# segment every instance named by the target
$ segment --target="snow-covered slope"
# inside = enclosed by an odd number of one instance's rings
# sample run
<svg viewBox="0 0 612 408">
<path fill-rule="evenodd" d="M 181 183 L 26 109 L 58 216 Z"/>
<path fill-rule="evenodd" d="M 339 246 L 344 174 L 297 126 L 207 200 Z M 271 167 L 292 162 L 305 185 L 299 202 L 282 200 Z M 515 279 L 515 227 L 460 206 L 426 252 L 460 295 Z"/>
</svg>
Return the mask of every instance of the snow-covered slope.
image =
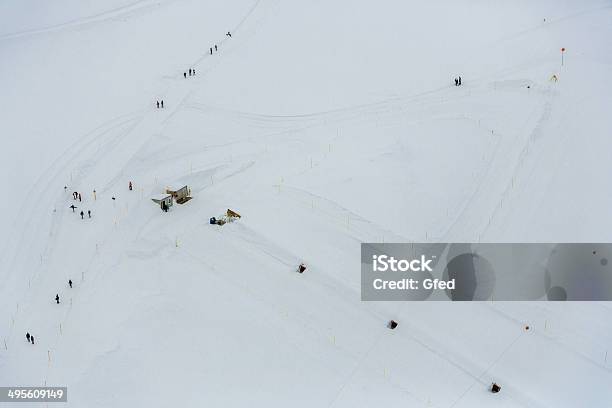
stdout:
<svg viewBox="0 0 612 408">
<path fill-rule="evenodd" d="M 605 303 L 361 303 L 359 242 L 456 241 L 612 241 L 610 133 L 612 1 L 370 1 L 186 0 L 41 1 L 23 0 L 0 3 L 1 180 L 6 196 L 0 203 L 0 385 L 68 385 L 70 407 L 202 406 L 407 407 L 607 407 L 612 405 L 612 306 Z M 194 199 L 163 214 L 149 199 L 169 186 L 190 185 Z M 239 221 L 221 227 L 208 225 L 208 217 L 221 215 L 229 207 L 244 215 Z M 82 192 L 76 215 L 70 210 L 72 190 Z M 502 384 L 503 392 L 493 396 L 486 388 L 494 380 Z M 394 332 L 384 327 L 391 317 L 401 322 Z M 302 260 L 310 266 L 304 275 L 294 273 Z M 25 341 L 26 330 L 37 337 L 34 346 Z M 80 210 L 92 210 L 92 219 L 81 220 Z M 455 76 L 462 75 L 462 88 L 451 85 Z M 195 77 L 182 77 L 189 68 L 196 68 Z M 568 49 L 562 68 L 560 47 Z M 163 98 L 165 109 L 154 107 Z"/>
</svg>

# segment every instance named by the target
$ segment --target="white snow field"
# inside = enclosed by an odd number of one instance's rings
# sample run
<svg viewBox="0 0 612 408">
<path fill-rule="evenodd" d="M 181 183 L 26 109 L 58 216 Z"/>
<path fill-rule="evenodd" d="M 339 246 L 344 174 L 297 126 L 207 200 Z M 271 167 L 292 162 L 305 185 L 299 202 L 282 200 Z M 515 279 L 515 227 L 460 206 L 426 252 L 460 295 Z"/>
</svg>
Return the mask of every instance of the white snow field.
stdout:
<svg viewBox="0 0 612 408">
<path fill-rule="evenodd" d="M 0 202 L 0 386 L 68 386 L 68 402 L 51 407 L 612 407 L 612 307 L 611 303 L 498 302 L 472 303 L 360 302 L 360 242 L 612 242 L 612 82 L 612 0 L 283 1 L 279 0 L 7 0 L 0 2 L 0 180 L 5 195 Z M 165 213 L 149 199 L 168 187 L 188 184 L 194 199 Z M 208 225 L 209 217 L 222 215 L 228 207 L 242 214 L 241 220 L 222 226 Z M 498 395 L 487 390 L 494 380 L 503 387 Z M 385 328 L 389 318 L 401 322 L 395 331 Z M 300 261 L 309 265 L 305 274 L 294 273 Z M 4 406 L 39 407 L 40 403 L 0 404 Z M 73 202 L 71 192 L 81 191 L 83 202 Z M 26 343 L 25 332 L 35 335 L 36 345 Z M 195 77 L 182 77 L 189 68 L 196 68 Z M 461 88 L 452 83 L 458 74 L 464 79 Z M 93 211 L 81 221 L 80 210 Z M 561 47 L 567 50 L 561 67 Z M 163 98 L 165 109 L 154 107 Z"/>
</svg>

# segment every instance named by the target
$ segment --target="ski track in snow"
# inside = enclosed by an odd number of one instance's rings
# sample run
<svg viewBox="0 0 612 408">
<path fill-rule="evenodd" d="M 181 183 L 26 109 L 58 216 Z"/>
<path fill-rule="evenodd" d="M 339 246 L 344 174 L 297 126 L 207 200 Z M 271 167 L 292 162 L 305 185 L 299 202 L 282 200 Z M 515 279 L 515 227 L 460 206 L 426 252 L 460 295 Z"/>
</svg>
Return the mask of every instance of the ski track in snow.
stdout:
<svg viewBox="0 0 612 408">
<path fill-rule="evenodd" d="M 62 23 L 41 28 L 27 30 L 5 34 L 0 36 L 0 41 L 12 40 L 32 36 L 51 33 L 58 31 L 83 27 L 93 26 L 111 21 L 126 21 L 127 18 L 139 16 L 155 8 L 167 5 L 171 1 L 167 0 L 160 1 L 158 0 L 139 0 L 129 4 L 109 10 L 90 16 L 79 18 Z"/>
</svg>

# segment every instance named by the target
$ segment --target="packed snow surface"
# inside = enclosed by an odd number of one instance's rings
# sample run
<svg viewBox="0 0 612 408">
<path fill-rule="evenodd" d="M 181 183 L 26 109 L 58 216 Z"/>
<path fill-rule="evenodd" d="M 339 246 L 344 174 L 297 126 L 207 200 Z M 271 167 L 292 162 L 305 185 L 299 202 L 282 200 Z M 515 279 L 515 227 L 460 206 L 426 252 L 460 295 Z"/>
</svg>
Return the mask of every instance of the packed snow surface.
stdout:
<svg viewBox="0 0 612 408">
<path fill-rule="evenodd" d="M 604 0 L 281 1 L 277 0 L 7 0 L 0 3 L 0 181 L 5 194 L 0 203 L 0 386 L 67 385 L 70 407 L 611 407 L 612 399 L 612 305 L 604 303 L 392 303 L 360 301 L 360 242 L 612 242 L 612 117 L 612 1 Z M 182 185 L 189 185 L 194 199 L 163 214 L 150 198 Z M 243 217 L 220 227 L 207 223 L 210 217 L 223 215 L 229 207 Z M 487 391 L 493 380 L 503 387 L 498 395 Z M 385 328 L 390 318 L 400 322 L 395 331 Z M 301 261 L 309 267 L 303 275 L 294 272 Z M 26 343 L 25 332 L 35 335 L 36 345 Z M 461 74 L 463 86 L 454 87 L 453 79 Z M 82 193 L 82 201 L 72 199 L 73 190 Z"/>
</svg>

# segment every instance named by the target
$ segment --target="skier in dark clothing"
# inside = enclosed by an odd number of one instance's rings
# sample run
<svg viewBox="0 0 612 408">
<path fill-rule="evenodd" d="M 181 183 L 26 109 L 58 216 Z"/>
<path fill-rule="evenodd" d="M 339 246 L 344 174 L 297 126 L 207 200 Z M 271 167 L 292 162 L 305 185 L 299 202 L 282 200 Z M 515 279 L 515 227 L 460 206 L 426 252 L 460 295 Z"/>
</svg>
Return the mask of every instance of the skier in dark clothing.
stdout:
<svg viewBox="0 0 612 408">
<path fill-rule="evenodd" d="M 458 86 L 458 80 L 456 77 L 455 80 L 454 78 L 455 86 Z"/>
<path fill-rule="evenodd" d="M 33 335 L 30 336 L 31 342 L 33 345 L 35 344 L 34 337 Z"/>
<path fill-rule="evenodd" d="M 231 34 L 229 30 L 226 34 L 226 36 L 230 37 L 230 39 L 232 35 Z"/>
<path fill-rule="evenodd" d="M 193 76 L 197 75 L 196 74 L 196 70 L 194 68 L 193 70 Z"/>
<path fill-rule="evenodd" d="M 192 69 L 189 69 L 189 76 L 192 76 Z"/>
<path fill-rule="evenodd" d="M 77 192 L 73 192 L 73 198 L 75 201 L 78 197 L 78 193 Z"/>
<path fill-rule="evenodd" d="M 61 303 L 60 302 L 60 299 L 58 294 L 57 293 L 55 299 L 57 304 Z"/>
<path fill-rule="evenodd" d="M 184 78 L 188 77 L 187 76 L 187 74 L 185 71 L 184 73 Z"/>
<path fill-rule="evenodd" d="M 30 342 L 30 337 L 31 337 L 28 331 L 26 334 L 27 341 Z"/>
<path fill-rule="evenodd" d="M 80 213 L 82 219 L 84 219 L 84 213 L 82 210 Z"/>
<path fill-rule="evenodd" d="M 215 52 L 218 50 L 217 45 L 215 45 L 214 48 L 215 48 Z"/>
<path fill-rule="evenodd" d="M 213 52 L 212 47 L 211 46 L 210 51 L 211 56 Z"/>
<path fill-rule="evenodd" d="M 88 218 L 91 218 L 91 210 L 88 210 Z"/>
<path fill-rule="evenodd" d="M 76 208 L 78 207 L 74 206 L 74 204 L 69 207 L 70 208 L 71 208 L 74 214 Z"/>
<path fill-rule="evenodd" d="M 73 286 L 72 280 L 70 278 L 68 282 L 69 283 L 69 287 L 72 288 Z"/>
<path fill-rule="evenodd" d="M 458 78 L 458 85 L 461 86 L 462 84 L 462 80 L 460 75 Z"/>
<path fill-rule="evenodd" d="M 128 185 L 129 191 L 132 191 L 133 190 L 133 186 L 131 181 L 130 180 Z"/>
<path fill-rule="evenodd" d="M 160 103 L 161 102 L 157 101 L 157 106 L 158 110 L 160 107 Z"/>
<path fill-rule="evenodd" d="M 78 198 L 80 203 L 82 200 L 81 195 L 82 194 L 78 193 Z"/>
<path fill-rule="evenodd" d="M 165 101 L 161 100 L 161 108 L 164 108 L 164 102 Z"/>
</svg>

